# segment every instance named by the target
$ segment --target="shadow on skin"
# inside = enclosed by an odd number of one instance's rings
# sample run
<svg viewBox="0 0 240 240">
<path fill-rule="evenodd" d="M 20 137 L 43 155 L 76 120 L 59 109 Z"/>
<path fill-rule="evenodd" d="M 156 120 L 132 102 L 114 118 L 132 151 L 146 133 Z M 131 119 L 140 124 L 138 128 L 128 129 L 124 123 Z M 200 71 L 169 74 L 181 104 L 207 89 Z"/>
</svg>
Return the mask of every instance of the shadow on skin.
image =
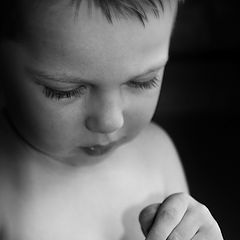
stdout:
<svg viewBox="0 0 240 240">
<path fill-rule="evenodd" d="M 163 200 L 163 194 L 159 193 L 155 193 L 151 195 L 146 199 L 146 200 L 139 204 L 128 208 L 123 215 L 122 220 L 123 225 L 124 229 L 124 233 L 120 240 L 143 240 L 146 238 L 145 237 L 142 232 L 140 224 L 138 219 L 139 215 L 142 210 L 143 209 L 149 205 L 156 203 L 161 203 Z"/>
<path fill-rule="evenodd" d="M 24 156 L 24 151 L 22 151 L 17 143 L 11 141 L 12 137 L 12 132 L 8 130 L 9 126 L 6 123 L 5 119 L 2 116 L 0 111 L 0 144 L 1 148 L 0 155 L 0 180 L 3 185 L 0 184 L 0 188 L 6 186 L 6 189 L 10 188 L 9 189 L 17 194 L 24 192 L 24 187 L 26 184 L 26 180 L 22 166 L 21 161 L 21 157 L 19 156 Z M 3 230 L 0 228 L 0 240 L 5 239 Z M 8 201 L 8 191 L 7 194 L 3 194 L 4 200 Z"/>
</svg>

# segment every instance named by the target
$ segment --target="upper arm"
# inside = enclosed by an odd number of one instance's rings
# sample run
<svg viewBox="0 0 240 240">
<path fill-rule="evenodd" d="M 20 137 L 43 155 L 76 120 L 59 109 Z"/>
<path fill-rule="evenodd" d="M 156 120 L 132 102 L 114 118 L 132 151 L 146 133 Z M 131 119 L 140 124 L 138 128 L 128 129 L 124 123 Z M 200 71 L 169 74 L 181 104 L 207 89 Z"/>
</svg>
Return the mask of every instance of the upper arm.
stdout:
<svg viewBox="0 0 240 240">
<path fill-rule="evenodd" d="M 186 178 L 185 172 L 177 151 L 175 146 L 169 135 L 160 127 L 154 124 L 151 124 L 149 131 L 151 138 L 152 151 L 154 152 L 154 165 L 158 168 L 161 175 L 161 179 L 163 179 L 165 194 L 167 196 L 174 193 L 181 192 L 185 192 L 189 193 L 189 189 Z"/>
</svg>

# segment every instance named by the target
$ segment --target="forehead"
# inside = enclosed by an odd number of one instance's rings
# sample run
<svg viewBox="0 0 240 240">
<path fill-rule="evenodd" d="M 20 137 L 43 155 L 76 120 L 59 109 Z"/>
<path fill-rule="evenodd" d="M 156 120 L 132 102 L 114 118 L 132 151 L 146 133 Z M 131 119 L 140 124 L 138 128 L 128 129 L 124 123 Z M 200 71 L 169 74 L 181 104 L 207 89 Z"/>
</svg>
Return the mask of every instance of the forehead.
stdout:
<svg viewBox="0 0 240 240">
<path fill-rule="evenodd" d="M 36 58 L 43 59 L 50 64 L 59 62 L 59 68 L 61 64 L 71 66 L 73 68 L 80 68 L 82 72 L 89 71 L 89 68 L 105 72 L 106 69 L 111 69 L 123 67 L 127 68 L 131 65 L 141 68 L 139 64 L 146 66 L 146 61 L 150 65 L 154 58 L 155 63 L 167 57 L 168 46 L 175 14 L 176 10 L 176 6 L 167 6 L 159 19 L 149 16 L 149 20 L 144 27 L 138 19 L 131 18 L 127 19 L 114 19 L 112 25 L 108 22 L 99 9 L 92 7 L 91 13 L 85 1 L 81 4 L 78 16 L 76 17 L 74 8 L 69 5 L 68 1 L 60 1 L 56 4 L 46 5 L 40 5 L 28 14 L 26 24 L 28 31 L 28 46 L 31 46 Z"/>
</svg>

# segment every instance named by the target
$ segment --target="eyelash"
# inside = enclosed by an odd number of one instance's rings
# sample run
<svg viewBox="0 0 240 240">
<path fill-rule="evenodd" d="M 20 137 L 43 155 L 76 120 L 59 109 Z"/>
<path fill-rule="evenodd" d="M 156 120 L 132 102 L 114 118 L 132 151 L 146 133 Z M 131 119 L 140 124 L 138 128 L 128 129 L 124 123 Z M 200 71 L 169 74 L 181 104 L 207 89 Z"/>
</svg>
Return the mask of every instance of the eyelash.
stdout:
<svg viewBox="0 0 240 240">
<path fill-rule="evenodd" d="M 55 99 L 57 100 L 69 98 L 68 99 L 75 97 L 81 97 L 85 92 L 87 88 L 86 86 L 81 86 L 78 88 L 67 91 L 65 91 L 59 90 L 44 86 L 43 93 L 44 91 L 45 96 L 51 99 Z M 145 82 L 130 81 L 128 84 L 130 87 L 142 90 L 155 88 L 159 87 L 159 83 L 158 85 L 159 80 L 156 76 L 155 78 Z"/>
<path fill-rule="evenodd" d="M 60 99 L 76 97 L 80 97 L 85 93 L 86 87 L 87 86 L 81 86 L 78 88 L 67 91 L 64 91 L 55 89 L 48 87 L 45 86 L 43 90 L 45 96 L 51 99 L 55 99 L 60 100 Z"/>
<path fill-rule="evenodd" d="M 148 89 L 156 88 L 159 87 L 159 79 L 156 77 L 148 81 L 144 82 L 136 82 L 132 81 L 128 83 L 129 86 L 135 88 L 143 90 Z"/>
</svg>

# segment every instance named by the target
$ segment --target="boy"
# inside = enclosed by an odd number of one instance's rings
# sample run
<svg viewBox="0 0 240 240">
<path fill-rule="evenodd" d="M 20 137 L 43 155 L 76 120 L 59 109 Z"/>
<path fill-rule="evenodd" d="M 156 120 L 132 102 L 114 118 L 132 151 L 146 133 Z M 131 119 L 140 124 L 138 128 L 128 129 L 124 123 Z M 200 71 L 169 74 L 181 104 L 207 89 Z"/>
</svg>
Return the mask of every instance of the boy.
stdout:
<svg viewBox="0 0 240 240">
<path fill-rule="evenodd" d="M 18 0 L 17 5 L 17 20 L 12 22 L 10 30 L 2 39 L 1 44 L 2 77 L 1 86 L 4 91 L 4 106 L 1 117 L 0 147 L 0 223 L 3 240 L 120 240 L 138 240 L 143 239 L 156 240 L 176 239 L 187 240 L 223 240 L 219 227 L 206 207 L 195 200 L 188 194 L 188 189 L 182 167 L 172 142 L 163 130 L 150 122 L 156 106 L 160 90 L 164 70 L 168 57 L 169 42 L 177 9 L 177 1 L 140 1 L 130 0 L 103 1 L 57 0 L 53 1 L 27 0 Z"/>
</svg>

